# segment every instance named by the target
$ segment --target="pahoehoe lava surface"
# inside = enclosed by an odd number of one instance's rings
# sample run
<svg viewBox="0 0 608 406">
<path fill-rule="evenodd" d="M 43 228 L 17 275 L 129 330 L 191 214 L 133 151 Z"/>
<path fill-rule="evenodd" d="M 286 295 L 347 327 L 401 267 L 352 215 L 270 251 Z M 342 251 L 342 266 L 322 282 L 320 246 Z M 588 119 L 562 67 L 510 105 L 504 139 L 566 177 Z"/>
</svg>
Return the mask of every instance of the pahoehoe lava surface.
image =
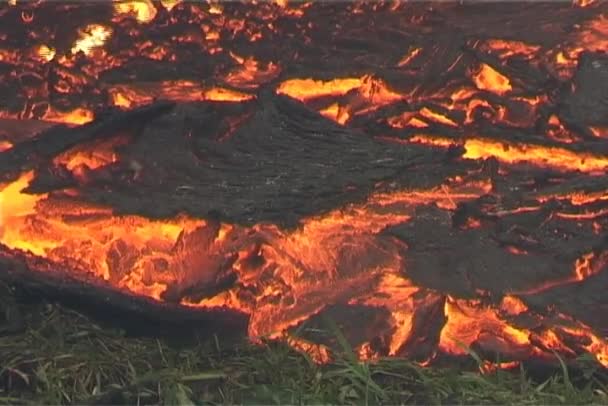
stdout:
<svg viewBox="0 0 608 406">
<path fill-rule="evenodd" d="M 315 215 L 367 197 L 378 183 L 405 178 L 408 168 L 442 159 L 444 153 L 420 146 L 402 145 L 377 141 L 365 134 L 339 125 L 309 109 L 299 102 L 288 97 L 265 93 L 258 99 L 237 108 L 217 103 L 180 104 L 172 112 L 150 121 L 137 140 L 120 151 L 120 160 L 110 169 L 113 173 L 110 182 L 105 174 L 109 168 L 100 168 L 97 179 L 94 171 L 89 177 L 92 181 L 80 186 L 81 197 L 90 201 L 109 205 L 119 213 L 137 214 L 154 218 L 172 216 L 180 212 L 204 218 L 211 212 L 219 213 L 222 220 L 249 225 L 268 221 L 283 226 L 295 226 L 304 217 Z M 138 177 L 128 176 L 130 162 L 137 162 L 143 169 Z M 229 118 L 240 121 L 239 127 L 232 132 L 226 123 Z M 35 187 L 49 190 L 42 181 Z M 63 188 L 66 182 L 59 182 Z"/>
</svg>

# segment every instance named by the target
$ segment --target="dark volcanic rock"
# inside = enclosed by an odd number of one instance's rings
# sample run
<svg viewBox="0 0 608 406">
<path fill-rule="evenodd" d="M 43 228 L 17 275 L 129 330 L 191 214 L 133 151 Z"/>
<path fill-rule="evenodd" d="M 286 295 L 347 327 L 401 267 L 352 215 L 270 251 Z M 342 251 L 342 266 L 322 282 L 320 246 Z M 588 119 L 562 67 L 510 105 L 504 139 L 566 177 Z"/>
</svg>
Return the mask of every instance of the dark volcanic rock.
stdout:
<svg viewBox="0 0 608 406">
<path fill-rule="evenodd" d="M 294 100 L 283 96 L 265 95 L 260 100 L 236 106 L 226 106 L 221 103 L 206 103 L 179 105 L 173 113 L 151 121 L 139 139 L 124 149 L 109 181 L 93 180 L 80 187 L 83 198 L 110 205 L 120 212 L 156 217 L 172 216 L 178 212 L 185 212 L 198 217 L 206 217 L 210 211 L 218 211 L 224 220 L 249 225 L 261 222 L 271 222 L 286 226 L 295 226 L 302 217 L 319 214 L 355 200 L 365 198 L 378 182 L 392 180 L 411 166 L 440 160 L 442 153 L 417 146 L 405 146 L 379 142 L 367 136 L 336 124 Z M 133 161 L 142 167 L 137 177 L 126 176 Z M 94 172 L 89 179 L 96 179 Z"/>
</svg>

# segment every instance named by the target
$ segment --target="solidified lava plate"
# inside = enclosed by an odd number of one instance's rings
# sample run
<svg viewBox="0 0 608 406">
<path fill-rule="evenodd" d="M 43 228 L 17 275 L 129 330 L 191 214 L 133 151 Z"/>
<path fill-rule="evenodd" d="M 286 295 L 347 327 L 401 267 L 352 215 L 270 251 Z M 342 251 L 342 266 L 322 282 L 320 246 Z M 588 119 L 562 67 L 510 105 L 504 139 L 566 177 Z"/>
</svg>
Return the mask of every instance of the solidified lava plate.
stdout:
<svg viewBox="0 0 608 406">
<path fill-rule="evenodd" d="M 317 328 L 327 316 L 336 321 L 362 359 L 396 355 L 427 363 L 446 355 L 466 355 L 469 347 L 490 360 L 499 352 L 506 367 L 531 359 L 549 362 L 558 354 L 568 361 L 588 352 L 608 368 L 607 275 L 608 177 L 608 5 L 590 0 L 567 3 L 487 4 L 371 2 L 195 2 L 142 0 L 100 3 L 8 1 L 0 9 L 0 276 L 16 284 L 44 286 L 43 293 L 78 291 L 83 301 L 115 292 L 109 307 L 128 297 L 161 313 L 169 308 L 221 317 L 228 311 L 246 316 L 250 339 L 279 338 L 325 361 L 336 343 Z"/>
</svg>

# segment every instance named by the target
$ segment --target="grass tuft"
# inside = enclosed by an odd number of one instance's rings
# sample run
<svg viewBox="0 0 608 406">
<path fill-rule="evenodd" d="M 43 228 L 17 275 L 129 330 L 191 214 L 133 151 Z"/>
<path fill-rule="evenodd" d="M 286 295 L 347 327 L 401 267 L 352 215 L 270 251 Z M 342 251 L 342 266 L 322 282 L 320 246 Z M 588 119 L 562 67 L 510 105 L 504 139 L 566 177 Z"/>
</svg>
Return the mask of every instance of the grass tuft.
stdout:
<svg viewBox="0 0 608 406">
<path fill-rule="evenodd" d="M 127 337 L 121 330 L 104 328 L 81 314 L 57 305 L 45 304 L 18 304 L 7 289 L 0 290 L 0 404 L 164 404 L 168 405 L 231 404 L 467 404 L 608 404 L 604 372 L 584 356 L 580 361 L 584 375 L 580 380 L 570 376 L 565 364 L 561 358 L 562 371 L 542 382 L 535 382 L 523 368 L 515 372 L 498 371 L 486 374 L 456 369 L 427 368 L 401 359 L 384 359 L 374 363 L 360 362 L 346 339 L 333 320 L 326 319 L 327 330 L 336 337 L 340 350 L 332 364 L 320 366 L 281 343 L 271 342 L 256 346 L 246 343 L 228 343 L 215 336 L 195 343 L 177 344 L 165 339 Z"/>
</svg>

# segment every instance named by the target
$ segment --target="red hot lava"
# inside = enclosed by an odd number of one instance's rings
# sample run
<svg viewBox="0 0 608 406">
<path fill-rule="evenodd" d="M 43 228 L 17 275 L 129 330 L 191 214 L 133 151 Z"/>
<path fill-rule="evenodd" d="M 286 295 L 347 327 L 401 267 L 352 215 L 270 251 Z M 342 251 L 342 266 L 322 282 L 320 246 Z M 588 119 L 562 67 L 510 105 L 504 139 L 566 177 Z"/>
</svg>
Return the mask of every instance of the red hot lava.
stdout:
<svg viewBox="0 0 608 406">
<path fill-rule="evenodd" d="M 608 259 L 608 247 L 579 241 L 577 235 L 600 237 L 606 226 L 608 183 L 602 177 L 608 164 L 605 117 L 586 108 L 605 88 L 589 89 L 588 81 L 608 75 L 608 60 L 602 52 L 608 43 L 608 9 L 598 2 L 577 2 L 571 5 L 539 4 L 527 11 L 505 5 L 492 13 L 486 5 L 426 4 L 391 2 L 329 4 L 277 2 L 219 3 L 141 0 L 92 5 L 13 1 L 0 10 L 1 28 L 0 87 L 15 100 L 0 105 L 0 158 L 57 122 L 76 127 L 100 118 L 104 109 L 129 110 L 161 99 L 181 103 L 238 106 L 257 100 L 261 89 L 272 85 L 275 94 L 292 97 L 333 122 L 395 148 L 421 147 L 447 156 L 438 169 L 440 181 L 428 187 L 400 186 L 399 181 L 381 181 L 366 197 L 300 220 L 297 228 L 263 222 L 252 224 L 181 214 L 169 219 L 119 214 L 112 205 L 89 201 L 80 188 L 92 184 L 95 175 L 125 161 L 124 148 L 134 141 L 121 135 L 64 149 L 43 165 L 70 174 L 76 184 L 38 193 L 26 188 L 40 176 L 41 166 L 28 168 L 4 183 L 0 192 L 0 239 L 6 256 L 22 251 L 74 273 L 91 275 L 120 291 L 195 308 L 229 308 L 249 315 L 249 337 L 283 339 L 323 361 L 331 356 L 324 343 L 291 334 L 295 329 L 336 305 L 375 310 L 384 321 L 379 331 L 364 331 L 355 346 L 362 359 L 383 356 L 421 356 L 427 363 L 439 354 L 466 355 L 468 347 L 505 355 L 506 360 L 551 359 L 554 351 L 569 359 L 587 351 L 608 367 L 607 324 L 579 316 L 590 309 L 571 311 L 552 302 L 552 291 L 572 296 L 602 282 Z M 421 232 L 432 235 L 451 221 L 447 234 L 456 240 L 466 234 L 492 245 L 489 252 L 466 253 L 482 258 L 498 251 L 520 276 L 495 289 L 476 282 L 474 274 L 499 275 L 503 270 L 474 261 L 462 268 L 446 253 L 461 249 L 442 245 L 441 237 L 430 237 L 423 249 L 449 256 L 445 267 L 415 259 L 425 239 L 419 234 L 408 240 L 389 230 L 421 225 L 430 207 L 437 224 Z M 229 273 L 236 281 L 218 293 L 197 295 L 183 293 L 195 286 L 212 285 Z M 441 282 L 425 283 L 418 270 L 437 281 L 460 273 L 467 292 L 439 288 Z M 227 139 L 247 123 L 249 116 L 228 121 Z M 548 255 L 559 267 L 536 276 L 537 266 Z M 134 159 L 127 164 L 138 178 L 150 168 Z M 509 33 L 500 27 L 500 18 L 515 22 Z M 487 18 L 468 12 L 485 8 Z M 357 325 L 359 320 L 340 320 L 340 324 Z M 561 244 L 578 247 L 564 253 Z M 32 272 L 45 272 L 31 262 Z M 537 224 L 529 218 L 543 215 Z"/>
</svg>

